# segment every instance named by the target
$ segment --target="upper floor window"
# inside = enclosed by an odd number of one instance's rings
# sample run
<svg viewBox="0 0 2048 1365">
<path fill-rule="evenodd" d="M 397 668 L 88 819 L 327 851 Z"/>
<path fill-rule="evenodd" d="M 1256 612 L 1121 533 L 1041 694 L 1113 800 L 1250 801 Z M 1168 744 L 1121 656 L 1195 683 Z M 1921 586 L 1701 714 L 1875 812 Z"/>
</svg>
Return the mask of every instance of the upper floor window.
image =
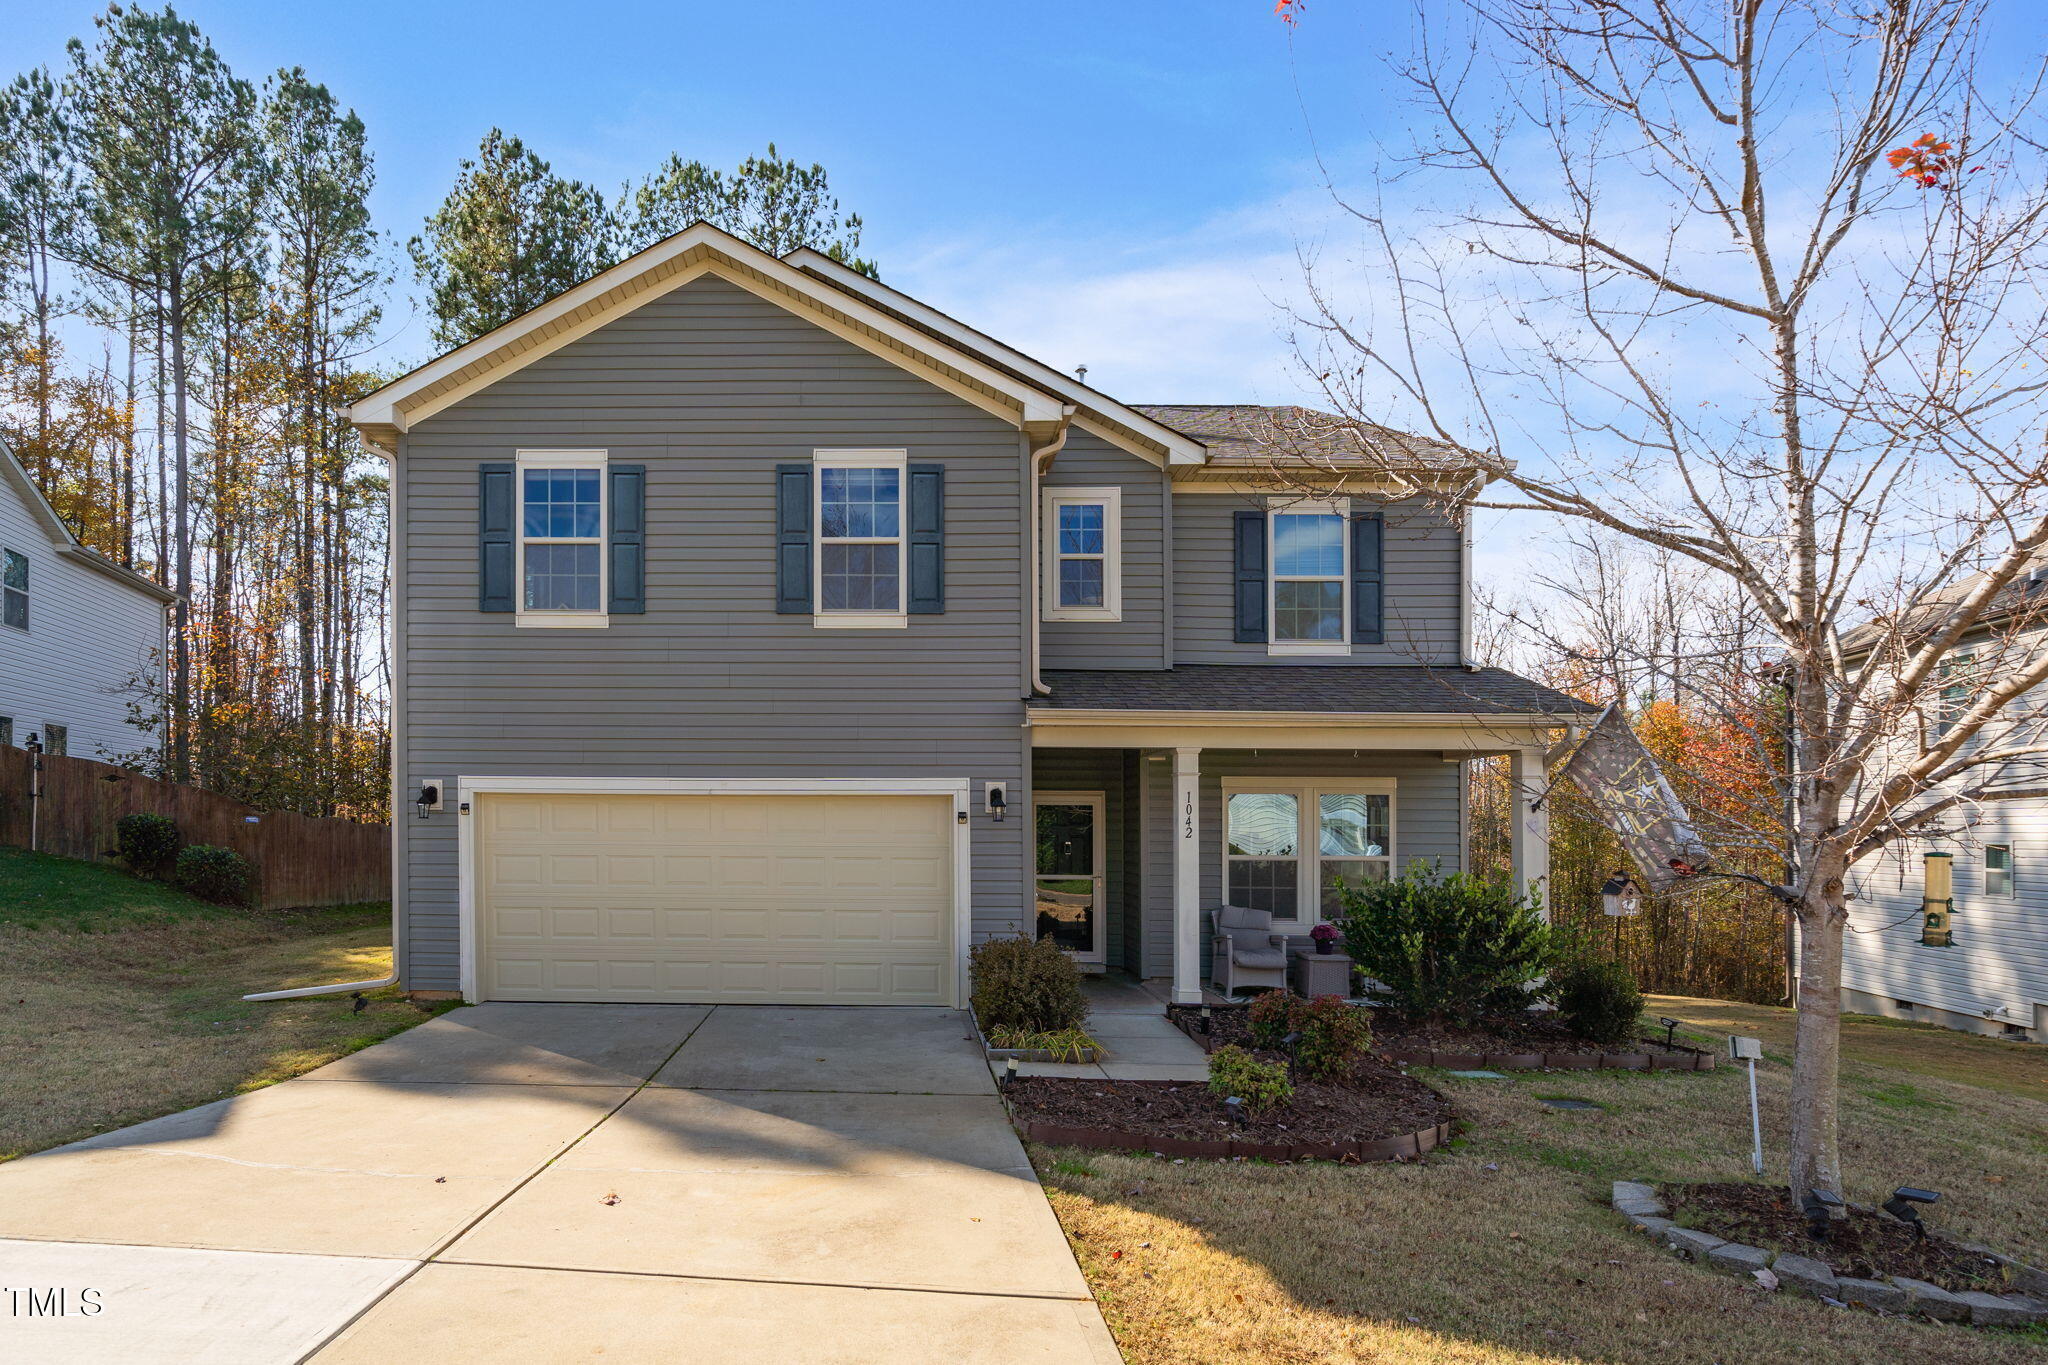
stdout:
<svg viewBox="0 0 2048 1365">
<path fill-rule="evenodd" d="M 1970 678 L 1973 661 L 1972 654 L 1957 654 L 1940 660 L 1937 671 L 1941 685 L 1937 699 L 1935 731 L 1937 737 L 1946 736 L 1968 708 L 1972 689 Z"/>
<path fill-rule="evenodd" d="M 1121 620 L 1121 490 L 1116 488 L 1092 489 L 1048 489 L 1045 494 L 1044 599 L 1042 615 L 1047 620 L 1093 620 L 1112 621 Z"/>
<path fill-rule="evenodd" d="M 1298 501 L 1275 507 L 1270 514 L 1270 651 L 1276 653 L 1344 653 L 1349 651 L 1348 602 L 1350 571 L 1346 530 L 1348 509 L 1343 503 Z"/>
<path fill-rule="evenodd" d="M 29 567 L 26 555 L 10 549 L 0 550 L 0 624 L 24 630 L 29 627 Z"/>
<path fill-rule="evenodd" d="M 600 625 L 605 623 L 605 456 L 603 452 L 521 451 L 519 457 L 518 580 L 520 584 L 519 620 L 522 625 Z"/>
<path fill-rule="evenodd" d="M 2014 876 L 2012 850 L 2009 845 L 1987 845 L 1984 851 L 1983 876 L 1983 891 L 1986 896 L 2011 897 L 2014 893 Z"/>
<path fill-rule="evenodd" d="M 840 451 L 815 454 L 818 541 L 816 561 L 816 624 L 847 626 L 900 626 L 906 624 L 903 593 L 905 452 L 899 451 Z"/>
<path fill-rule="evenodd" d="M 60 757 L 68 755 L 68 726 L 54 723 L 45 723 L 43 734 L 44 753 Z"/>
</svg>

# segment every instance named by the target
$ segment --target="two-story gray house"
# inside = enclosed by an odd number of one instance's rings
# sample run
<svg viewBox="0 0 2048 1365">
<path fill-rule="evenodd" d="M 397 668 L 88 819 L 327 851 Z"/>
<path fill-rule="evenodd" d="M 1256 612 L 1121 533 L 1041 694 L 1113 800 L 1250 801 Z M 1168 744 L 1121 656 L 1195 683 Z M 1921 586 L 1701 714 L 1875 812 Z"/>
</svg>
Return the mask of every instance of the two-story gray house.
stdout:
<svg viewBox="0 0 2048 1365">
<path fill-rule="evenodd" d="M 1486 477 L 1442 448 L 1389 432 L 1367 437 L 1304 409 L 1121 403 L 815 251 L 778 258 L 698 224 L 362 400 L 352 418 L 393 466 L 397 969 L 409 988 L 497 1000 L 960 1004 L 971 943 L 994 934 L 1050 933 L 1084 963 L 1170 980 L 1176 999 L 1200 998 L 1209 910 L 1228 898 L 1304 935 L 1330 907 L 1333 887 L 1423 859 L 1458 867 L 1465 847 L 1464 761 L 1512 753 L 1527 792 L 1571 701 L 1510 673 L 1468 667 L 1469 556 L 1460 507 Z M 1543 815 L 1524 806 L 1514 824 L 1518 874 L 1536 882 L 1548 860 Z"/>
</svg>

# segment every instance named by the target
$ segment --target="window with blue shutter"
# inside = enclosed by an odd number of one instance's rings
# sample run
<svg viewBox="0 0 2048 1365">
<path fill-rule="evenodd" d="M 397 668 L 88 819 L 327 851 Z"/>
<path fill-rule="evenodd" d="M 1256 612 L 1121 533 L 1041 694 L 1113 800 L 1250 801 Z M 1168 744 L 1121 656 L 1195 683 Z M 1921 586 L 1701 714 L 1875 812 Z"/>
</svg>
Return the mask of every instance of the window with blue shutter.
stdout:
<svg viewBox="0 0 2048 1365">
<path fill-rule="evenodd" d="M 515 584 L 514 465 L 507 463 L 483 463 L 479 468 L 478 509 L 478 557 L 479 611 L 509 613 L 516 610 Z"/>
<path fill-rule="evenodd" d="M 1235 605 L 1234 641 L 1241 643 L 1264 643 L 1267 639 L 1267 514 L 1262 510 L 1239 510 L 1234 513 Z"/>
<path fill-rule="evenodd" d="M 1381 645 L 1384 641 L 1384 574 L 1383 570 L 1384 516 L 1382 509 L 1374 508 L 1355 517 L 1352 524 L 1353 549 L 1352 564 L 1353 644 Z"/>
<path fill-rule="evenodd" d="M 606 471 L 609 483 L 608 610 L 611 614 L 645 614 L 645 466 L 641 464 L 611 464 Z"/>
<path fill-rule="evenodd" d="M 812 610 L 812 508 L 813 469 L 809 463 L 785 463 L 776 465 L 776 613 L 781 614 L 810 614 Z"/>
<path fill-rule="evenodd" d="M 909 464 L 909 520 L 907 539 L 909 570 L 906 606 L 908 614 L 943 614 L 945 607 L 944 558 L 944 466 L 937 464 Z"/>
</svg>

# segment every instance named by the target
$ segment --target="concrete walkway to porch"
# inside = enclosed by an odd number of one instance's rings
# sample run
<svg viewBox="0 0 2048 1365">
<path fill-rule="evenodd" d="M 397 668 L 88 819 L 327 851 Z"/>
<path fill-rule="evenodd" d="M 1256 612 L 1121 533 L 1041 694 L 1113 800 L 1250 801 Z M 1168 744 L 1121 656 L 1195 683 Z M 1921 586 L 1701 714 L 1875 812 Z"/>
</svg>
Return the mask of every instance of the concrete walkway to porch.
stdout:
<svg viewBox="0 0 2048 1365">
<path fill-rule="evenodd" d="M 1020 1063 L 1020 1076 L 1059 1076 L 1119 1080 L 1207 1080 L 1209 1060 L 1201 1048 L 1166 1019 L 1167 998 L 1163 985 L 1155 991 L 1153 985 L 1117 974 L 1086 977 L 1083 987 L 1091 1008 L 1084 1029 L 1104 1047 L 1105 1059 L 1096 1064 Z"/>
</svg>

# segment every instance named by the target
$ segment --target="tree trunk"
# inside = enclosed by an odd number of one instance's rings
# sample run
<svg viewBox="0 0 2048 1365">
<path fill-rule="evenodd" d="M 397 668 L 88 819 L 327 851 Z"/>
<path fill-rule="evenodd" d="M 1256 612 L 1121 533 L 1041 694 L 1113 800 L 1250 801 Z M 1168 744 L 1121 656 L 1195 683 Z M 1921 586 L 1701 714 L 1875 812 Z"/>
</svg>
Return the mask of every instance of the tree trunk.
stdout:
<svg viewBox="0 0 2048 1365">
<path fill-rule="evenodd" d="M 174 589 L 179 595 L 174 607 L 173 657 L 170 713 L 172 728 L 169 759 L 172 782 L 189 781 L 188 721 L 190 698 L 190 615 L 192 544 L 189 486 L 188 398 L 185 353 L 185 320 L 182 313 L 183 300 L 179 284 L 174 281 L 166 292 L 171 358 L 173 467 Z"/>
<path fill-rule="evenodd" d="M 1842 1194 L 1842 1170 L 1839 1152 L 1838 1078 L 1840 1058 L 1841 971 L 1845 919 L 1837 880 L 1831 889 L 1817 885 L 1796 911 L 1800 943 L 1793 1083 L 1790 1102 L 1791 1192 L 1797 1201 L 1816 1188 Z"/>
</svg>

